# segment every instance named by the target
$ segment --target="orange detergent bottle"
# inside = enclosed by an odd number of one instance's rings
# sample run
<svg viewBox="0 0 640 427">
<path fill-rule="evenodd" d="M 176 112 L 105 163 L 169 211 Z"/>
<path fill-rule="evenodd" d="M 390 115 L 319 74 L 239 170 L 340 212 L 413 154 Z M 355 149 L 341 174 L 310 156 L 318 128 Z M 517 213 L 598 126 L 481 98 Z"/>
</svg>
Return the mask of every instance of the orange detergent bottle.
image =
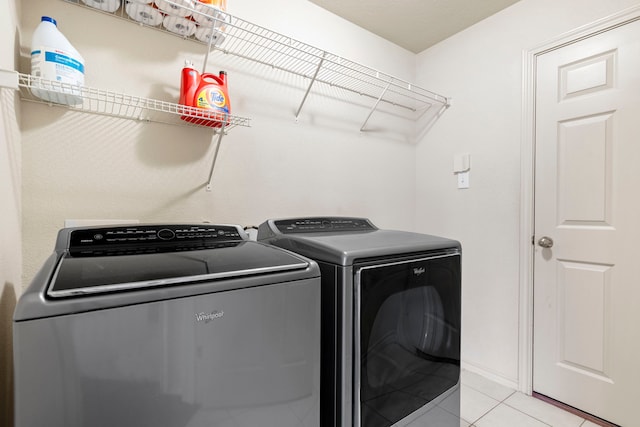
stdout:
<svg viewBox="0 0 640 427">
<path fill-rule="evenodd" d="M 222 71 L 217 75 L 208 73 L 202 74 L 195 70 L 191 62 L 185 60 L 185 66 L 182 71 L 180 94 L 179 104 L 189 107 L 194 107 L 195 109 L 183 110 L 181 119 L 191 123 L 212 127 L 221 127 L 226 119 L 226 125 L 230 124 L 228 117 L 231 113 L 231 110 L 228 93 L 226 72 Z"/>
</svg>

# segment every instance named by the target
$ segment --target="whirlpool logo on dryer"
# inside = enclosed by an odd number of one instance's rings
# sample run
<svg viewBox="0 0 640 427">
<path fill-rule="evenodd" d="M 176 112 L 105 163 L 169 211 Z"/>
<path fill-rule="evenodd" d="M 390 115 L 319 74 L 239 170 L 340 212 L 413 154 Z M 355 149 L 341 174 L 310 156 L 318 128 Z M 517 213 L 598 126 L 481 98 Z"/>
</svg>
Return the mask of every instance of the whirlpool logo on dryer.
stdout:
<svg viewBox="0 0 640 427">
<path fill-rule="evenodd" d="M 222 318 L 224 315 L 224 311 L 220 311 L 216 310 L 209 313 L 205 312 L 196 313 L 195 317 L 197 322 L 203 322 L 207 324 L 214 320 Z"/>
<path fill-rule="evenodd" d="M 417 276 L 419 276 L 425 273 L 426 271 L 427 270 L 423 267 L 419 268 L 413 268 L 413 274 Z"/>
</svg>

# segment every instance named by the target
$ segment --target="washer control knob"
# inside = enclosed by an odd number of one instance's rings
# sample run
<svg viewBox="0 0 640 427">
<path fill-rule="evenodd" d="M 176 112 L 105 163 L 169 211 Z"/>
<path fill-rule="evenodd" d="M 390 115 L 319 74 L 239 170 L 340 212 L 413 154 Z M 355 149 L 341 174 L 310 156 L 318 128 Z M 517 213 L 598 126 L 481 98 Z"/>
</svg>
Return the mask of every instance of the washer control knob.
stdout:
<svg viewBox="0 0 640 427">
<path fill-rule="evenodd" d="M 162 240 L 170 240 L 174 238 L 176 233 L 172 230 L 168 229 L 162 229 L 157 232 L 158 239 L 159 238 Z"/>
</svg>

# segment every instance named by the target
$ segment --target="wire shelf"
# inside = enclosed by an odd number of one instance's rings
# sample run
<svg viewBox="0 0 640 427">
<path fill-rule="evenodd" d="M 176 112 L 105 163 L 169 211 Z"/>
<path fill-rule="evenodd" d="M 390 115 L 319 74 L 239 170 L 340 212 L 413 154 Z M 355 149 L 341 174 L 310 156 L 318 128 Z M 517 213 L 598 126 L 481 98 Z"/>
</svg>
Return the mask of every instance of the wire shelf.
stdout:
<svg viewBox="0 0 640 427">
<path fill-rule="evenodd" d="M 213 113 L 207 110 L 153 99 L 129 95 L 83 86 L 77 86 L 43 79 L 26 74 L 18 73 L 18 83 L 21 99 L 53 105 L 57 105 L 76 110 L 98 114 L 141 121 L 165 123 L 176 125 L 190 125 L 204 126 L 216 129 L 222 129 L 223 122 L 225 131 L 237 126 L 250 127 L 250 119 L 246 118 L 218 113 Z"/>
<path fill-rule="evenodd" d="M 414 112 L 420 112 L 434 107 L 439 109 L 448 107 L 450 102 L 449 98 L 390 75 L 344 58 L 236 17 L 213 8 L 204 8 L 197 1 L 195 9 L 187 7 L 172 0 L 159 0 L 155 3 L 171 7 L 171 14 L 165 15 L 162 10 L 148 6 L 149 10 L 135 14 L 142 7 L 134 0 L 127 0 L 112 2 L 99 2 L 95 0 L 63 0 L 71 3 L 146 26 L 167 32 L 176 36 L 208 45 L 207 57 L 210 51 L 218 51 L 256 62 L 309 79 L 309 90 L 316 81 L 377 100 L 374 108 L 381 102 Z M 99 10 L 107 4 L 111 4 L 112 10 L 117 4 L 117 9 L 108 11 Z M 151 13 L 162 15 L 156 19 L 148 19 Z M 173 15 L 186 15 L 185 19 Z"/>
</svg>

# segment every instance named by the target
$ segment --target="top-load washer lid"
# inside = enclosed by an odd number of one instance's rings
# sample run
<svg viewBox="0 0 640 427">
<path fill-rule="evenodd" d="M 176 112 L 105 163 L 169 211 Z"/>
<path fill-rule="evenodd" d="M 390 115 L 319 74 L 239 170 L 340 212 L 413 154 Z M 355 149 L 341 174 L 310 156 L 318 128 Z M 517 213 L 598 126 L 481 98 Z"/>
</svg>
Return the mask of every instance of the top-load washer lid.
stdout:
<svg viewBox="0 0 640 427">
<path fill-rule="evenodd" d="M 303 269 L 309 266 L 308 261 L 293 254 L 259 243 L 247 240 L 245 233 L 238 226 L 206 225 L 145 225 L 125 227 L 70 229 L 62 230 L 58 239 L 57 250 L 61 255 L 53 272 L 46 294 L 50 298 L 62 298 L 82 295 L 115 292 L 170 285 Z"/>
</svg>

